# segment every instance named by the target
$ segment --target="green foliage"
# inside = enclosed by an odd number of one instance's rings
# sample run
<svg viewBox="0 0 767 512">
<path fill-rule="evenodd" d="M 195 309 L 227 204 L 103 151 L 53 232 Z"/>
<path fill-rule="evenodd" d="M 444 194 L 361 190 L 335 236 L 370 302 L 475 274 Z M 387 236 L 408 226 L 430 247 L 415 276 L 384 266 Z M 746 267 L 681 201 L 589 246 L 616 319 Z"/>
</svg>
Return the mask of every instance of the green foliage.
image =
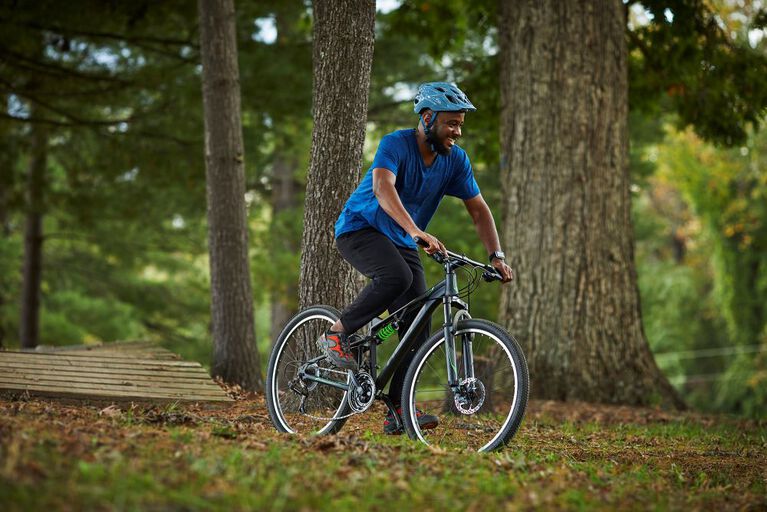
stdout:
<svg viewBox="0 0 767 512">
<path fill-rule="evenodd" d="M 65 320 L 73 326 L 79 326 L 81 330 L 87 327 L 87 331 L 76 339 L 68 341 L 75 343 L 83 339 L 87 341 L 94 340 L 110 341 L 122 339 L 135 339 L 141 334 L 142 330 L 130 305 L 101 298 L 95 298 L 81 294 L 74 290 L 65 290 L 48 295 L 45 313 L 53 318 L 57 317 Z M 46 323 L 46 314 L 43 318 L 43 332 L 56 332 L 56 329 L 45 329 Z M 68 340 L 52 339 L 51 344 L 65 344 Z M 43 344 L 48 340 L 42 339 Z"/>
<path fill-rule="evenodd" d="M 36 2 L 20 8 L 3 7 L 1 21 L 5 27 L 0 46 L 10 56 L 1 68 L 4 92 L 10 95 L 10 116 L 0 122 L 19 156 L 26 151 L 27 117 L 33 104 L 34 120 L 51 125 L 44 195 L 44 255 L 41 322 L 42 342 L 56 344 L 148 336 L 158 328 L 151 315 L 176 314 L 175 323 L 187 322 L 196 309 L 175 310 L 151 304 L 157 293 L 148 290 L 157 279 L 145 278 L 147 269 L 181 276 L 204 249 L 204 177 L 201 153 L 188 150 L 201 144 L 200 92 L 194 65 L 194 25 L 197 11 L 170 3 L 151 7 L 144 3 L 130 5 L 92 4 L 88 9 L 70 8 L 62 11 L 48 2 Z M 6 274 L 0 302 L 6 337 L 12 342 L 19 325 L 9 312 L 17 308 L 19 270 L 21 266 L 21 233 L 25 211 L 23 200 L 25 159 L 19 157 L 8 186 L 14 194 L 0 198 L 0 211 L 6 215 L 8 229 L 1 240 L 3 264 L 16 268 Z M 164 294 L 173 295 L 167 287 L 161 287 Z M 182 252 L 192 257 L 175 257 Z"/>
<path fill-rule="evenodd" d="M 743 13 L 727 12 L 727 3 L 713 7 L 700 0 L 645 0 L 630 3 L 645 10 L 643 14 L 648 20 L 644 23 L 635 20 L 628 32 L 630 57 L 629 64 L 631 106 L 649 113 L 668 108 L 677 114 L 678 126 L 682 128 L 692 125 L 698 134 L 709 140 L 730 145 L 739 143 L 746 139 L 749 125 L 757 125 L 767 112 L 767 83 L 763 78 L 767 72 L 767 57 L 762 49 L 750 47 L 746 35 L 750 26 L 742 26 Z"/>
<path fill-rule="evenodd" d="M 767 268 L 767 178 L 760 163 L 767 148 L 767 135 L 751 135 L 744 149 L 721 150 L 705 145 L 688 133 L 674 136 L 664 151 L 668 159 L 668 168 L 662 169 L 675 180 L 693 209 L 702 220 L 713 241 L 713 261 L 717 276 L 717 286 L 731 338 L 738 344 L 753 343 L 758 337 L 767 319 L 764 296 L 766 290 L 764 273 Z"/>
<path fill-rule="evenodd" d="M 767 149 L 767 135 L 750 132 L 744 147 L 734 149 L 718 149 L 702 141 L 689 131 L 680 133 L 668 128 L 665 142 L 644 146 L 645 157 L 657 163 L 657 171 L 645 184 L 646 188 L 634 203 L 640 283 L 646 332 L 653 348 L 659 354 L 658 361 L 694 406 L 710 410 L 722 410 L 761 417 L 767 409 L 763 388 L 765 373 L 765 329 L 767 325 L 767 288 L 764 283 L 767 278 L 767 208 L 765 198 L 764 154 Z"/>
</svg>

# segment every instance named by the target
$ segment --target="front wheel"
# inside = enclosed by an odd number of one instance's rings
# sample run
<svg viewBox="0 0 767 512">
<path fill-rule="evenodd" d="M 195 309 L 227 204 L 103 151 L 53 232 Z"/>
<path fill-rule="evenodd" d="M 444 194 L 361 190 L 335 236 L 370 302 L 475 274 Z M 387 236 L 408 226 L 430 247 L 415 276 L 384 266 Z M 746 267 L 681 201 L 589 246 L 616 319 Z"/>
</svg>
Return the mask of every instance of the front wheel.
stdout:
<svg viewBox="0 0 767 512">
<path fill-rule="evenodd" d="M 469 449 L 482 452 L 496 450 L 507 444 L 517 431 L 524 416 L 529 393 L 529 374 L 524 354 L 515 339 L 497 324 L 485 320 L 472 319 L 458 322 L 455 336 L 456 368 L 459 381 L 454 387 L 448 385 L 447 358 L 443 332 L 436 333 L 418 351 L 406 374 L 401 400 L 403 423 L 409 436 L 430 445 L 453 448 Z M 439 417 L 439 425 L 434 429 L 420 428 L 417 416 L 422 412 Z M 472 361 L 470 369 L 467 361 Z"/>
</svg>

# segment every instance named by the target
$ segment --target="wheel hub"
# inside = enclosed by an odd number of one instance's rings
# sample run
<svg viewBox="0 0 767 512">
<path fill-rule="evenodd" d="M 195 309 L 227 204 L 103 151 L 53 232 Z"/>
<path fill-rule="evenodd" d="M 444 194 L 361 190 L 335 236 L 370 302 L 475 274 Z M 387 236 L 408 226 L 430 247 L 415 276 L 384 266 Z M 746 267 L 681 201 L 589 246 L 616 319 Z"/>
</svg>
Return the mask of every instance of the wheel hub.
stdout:
<svg viewBox="0 0 767 512">
<path fill-rule="evenodd" d="M 481 408 L 484 403 L 486 395 L 485 388 L 482 382 L 475 378 L 467 378 L 460 381 L 458 389 L 454 395 L 454 399 L 455 405 L 459 412 L 465 415 L 470 415 L 475 413 Z"/>
<path fill-rule="evenodd" d="M 320 377 L 320 367 L 315 363 L 305 365 L 305 366 L 300 369 L 299 374 L 300 380 L 302 387 L 306 389 L 306 391 L 310 391 L 314 390 L 318 386 L 318 382 L 314 380 L 304 378 L 305 375 L 309 375 L 315 377 Z"/>
</svg>

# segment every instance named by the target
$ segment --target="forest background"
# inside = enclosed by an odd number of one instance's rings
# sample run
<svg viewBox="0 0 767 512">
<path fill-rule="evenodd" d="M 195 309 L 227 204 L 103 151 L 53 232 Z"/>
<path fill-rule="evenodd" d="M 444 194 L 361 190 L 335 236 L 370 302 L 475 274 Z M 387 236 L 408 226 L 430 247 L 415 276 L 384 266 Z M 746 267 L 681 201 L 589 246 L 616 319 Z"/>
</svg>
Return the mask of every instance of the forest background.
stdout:
<svg viewBox="0 0 767 512">
<path fill-rule="evenodd" d="M 109 4 L 84 2 L 81 9 L 56 10 L 46 2 L 4 2 L 0 19 L 0 88 L 7 106 L 0 115 L 0 346 L 18 348 L 24 326 L 21 301 L 25 263 L 24 230 L 31 213 L 39 216 L 43 233 L 38 342 L 49 346 L 132 339 L 153 339 L 185 357 L 211 365 L 210 284 L 206 229 L 205 174 L 199 30 L 194 2 Z M 764 131 L 764 94 L 751 106 L 726 101 L 742 94 L 743 82 L 757 94 L 764 87 L 766 46 L 761 2 L 718 1 L 706 2 L 626 2 L 628 17 L 631 184 L 636 261 L 645 333 L 658 364 L 687 403 L 698 409 L 764 417 L 767 411 L 767 135 Z M 257 344 L 263 363 L 281 325 L 297 307 L 305 188 L 312 133 L 312 9 L 305 1 L 238 2 L 237 19 L 248 216 Z M 499 219 L 501 164 L 499 154 L 498 18 L 495 2 L 453 0 L 438 4 L 421 1 L 378 4 L 363 170 L 369 165 L 381 135 L 417 124 L 410 104 L 418 83 L 431 80 L 456 81 L 480 109 L 467 118 L 462 146 L 469 152 L 483 194 Z M 429 228 L 452 248 L 480 259 L 483 251 L 460 201 L 447 199 Z M 724 51 L 713 54 L 684 23 L 691 4 L 724 36 Z M 472 298 L 472 314 L 497 319 L 500 287 L 487 287 Z M 439 269 L 426 264 L 431 283 Z M 692 90 L 705 101 L 688 102 Z"/>
</svg>

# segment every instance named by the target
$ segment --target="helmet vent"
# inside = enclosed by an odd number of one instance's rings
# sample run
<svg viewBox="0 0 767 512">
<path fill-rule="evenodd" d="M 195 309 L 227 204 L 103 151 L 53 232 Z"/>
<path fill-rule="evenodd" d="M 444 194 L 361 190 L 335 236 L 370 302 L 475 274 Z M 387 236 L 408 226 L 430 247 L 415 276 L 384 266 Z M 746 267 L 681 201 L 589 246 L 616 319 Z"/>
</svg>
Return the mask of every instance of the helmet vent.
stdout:
<svg viewBox="0 0 767 512">
<path fill-rule="evenodd" d="M 452 112 L 471 112 L 476 111 L 476 107 L 471 103 L 467 97 L 456 85 L 445 82 L 432 82 L 421 84 L 414 99 L 414 112 L 420 115 L 425 109 L 430 109 L 435 112 L 447 111 Z"/>
</svg>

